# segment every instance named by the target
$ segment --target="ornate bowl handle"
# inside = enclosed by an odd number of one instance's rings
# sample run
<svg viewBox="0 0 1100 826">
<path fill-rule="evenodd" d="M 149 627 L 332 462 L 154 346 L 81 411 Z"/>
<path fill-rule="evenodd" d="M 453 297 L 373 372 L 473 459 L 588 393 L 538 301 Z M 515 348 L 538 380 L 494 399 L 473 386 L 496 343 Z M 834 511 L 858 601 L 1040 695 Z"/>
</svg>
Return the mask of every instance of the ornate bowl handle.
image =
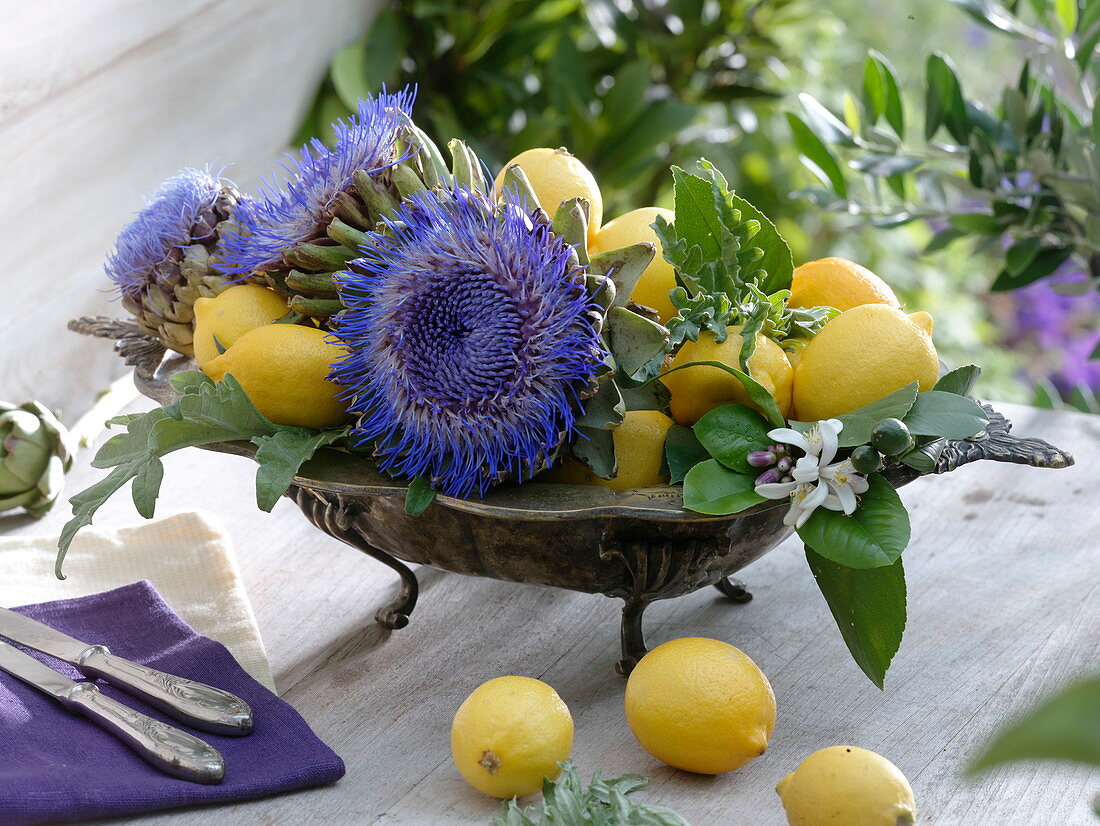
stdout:
<svg viewBox="0 0 1100 826">
<path fill-rule="evenodd" d="M 988 460 L 1028 465 L 1039 468 L 1065 468 L 1074 464 L 1073 455 L 1037 438 L 1022 438 L 1011 435 L 1012 423 L 1003 415 L 987 404 L 981 404 L 989 418 L 989 423 L 981 432 L 967 439 L 946 441 L 935 466 L 934 473 L 940 474 L 952 471 L 961 466 L 979 460 Z"/>
</svg>

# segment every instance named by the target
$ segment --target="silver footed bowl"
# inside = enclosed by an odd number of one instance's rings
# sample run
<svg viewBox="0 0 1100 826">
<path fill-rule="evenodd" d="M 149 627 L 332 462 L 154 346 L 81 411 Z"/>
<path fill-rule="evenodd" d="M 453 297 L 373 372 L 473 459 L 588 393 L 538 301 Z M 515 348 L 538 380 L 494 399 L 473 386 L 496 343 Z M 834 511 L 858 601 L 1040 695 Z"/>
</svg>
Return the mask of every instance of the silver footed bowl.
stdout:
<svg viewBox="0 0 1100 826">
<path fill-rule="evenodd" d="M 749 602 L 753 596 L 732 575 L 769 551 L 793 533 L 783 522 L 786 502 L 766 502 L 733 516 L 708 516 L 683 509 L 681 487 L 659 486 L 614 493 L 603 487 L 532 482 L 497 486 L 481 499 L 462 499 L 439 495 L 419 517 L 408 516 L 403 507 L 407 486 L 374 469 L 369 462 L 339 449 L 325 448 L 301 468 L 287 494 L 315 526 L 394 569 L 402 579 L 399 593 L 376 613 L 377 622 L 394 629 L 407 626 L 418 597 L 418 581 L 407 563 L 427 565 L 451 572 L 599 594 L 623 600 L 619 673 L 626 675 L 646 652 L 642 626 L 643 613 L 650 603 L 714 586 L 735 603 Z M 99 318 L 71 322 L 69 327 L 84 334 L 116 339 L 118 352 L 134 367 L 135 383 L 142 394 L 164 405 L 179 396 L 168 380 L 178 372 L 197 369 L 192 359 L 170 354 L 128 322 Z M 1072 465 L 1073 457 L 1041 440 L 1012 437 L 1010 421 L 985 404 L 990 421 L 986 429 L 968 440 L 948 441 L 933 473 L 942 473 L 981 459 L 1055 468 Z M 209 446 L 211 450 L 252 457 L 257 449 L 247 441 Z M 887 478 L 898 488 L 920 474 L 904 467 L 888 471 Z"/>
</svg>

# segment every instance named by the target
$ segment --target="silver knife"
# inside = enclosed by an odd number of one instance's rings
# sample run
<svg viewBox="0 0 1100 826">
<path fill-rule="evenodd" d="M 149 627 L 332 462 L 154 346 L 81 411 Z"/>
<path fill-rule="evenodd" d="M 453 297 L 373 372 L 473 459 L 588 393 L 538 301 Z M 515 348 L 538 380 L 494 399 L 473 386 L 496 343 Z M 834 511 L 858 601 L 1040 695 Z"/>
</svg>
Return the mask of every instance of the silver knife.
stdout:
<svg viewBox="0 0 1100 826">
<path fill-rule="evenodd" d="M 115 736 L 148 762 L 165 772 L 189 781 L 210 784 L 220 784 L 225 774 L 224 759 L 218 751 L 201 739 L 145 715 L 101 693 L 96 684 L 76 682 L 4 642 L 0 642 L 0 669 L 55 698 L 70 712 L 79 713 Z"/>
<path fill-rule="evenodd" d="M 202 730 L 225 735 L 246 735 L 252 730 L 253 718 L 251 709 L 247 703 L 232 693 L 201 683 L 165 673 L 111 654 L 107 647 L 100 645 L 88 645 L 50 627 L 5 608 L 0 608 L 0 636 L 70 663 L 91 679 L 102 678 L 179 720 Z"/>
</svg>

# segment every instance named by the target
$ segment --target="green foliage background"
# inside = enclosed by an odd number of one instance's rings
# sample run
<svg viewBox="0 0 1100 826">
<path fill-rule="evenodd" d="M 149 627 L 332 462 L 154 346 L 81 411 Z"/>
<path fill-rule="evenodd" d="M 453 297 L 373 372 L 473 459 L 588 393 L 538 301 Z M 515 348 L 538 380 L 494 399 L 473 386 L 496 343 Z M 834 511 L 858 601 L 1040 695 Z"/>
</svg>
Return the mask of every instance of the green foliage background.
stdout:
<svg viewBox="0 0 1100 826">
<path fill-rule="evenodd" d="M 494 173 L 516 153 L 534 146 L 566 146 L 592 168 L 605 194 L 605 219 L 645 204 L 671 206 L 672 163 L 695 173 L 694 159 L 706 156 L 726 175 L 732 188 L 771 217 L 791 245 L 796 262 L 837 254 L 859 261 L 886 278 L 909 309 L 925 309 L 936 318 L 936 343 L 947 364 L 982 363 L 982 395 L 1003 400 L 1035 401 L 1035 391 L 1021 379 L 1025 357 L 1007 348 L 987 290 L 1000 265 L 993 254 L 962 243 L 926 255 L 932 232 L 925 223 L 914 223 L 892 231 L 867 231 L 858 216 L 824 211 L 793 193 L 820 184 L 801 165 L 787 115 L 800 110 L 799 92 L 849 110 L 844 89 L 859 89 L 868 48 L 877 50 L 894 66 L 906 108 L 923 102 L 924 58 L 934 48 L 953 60 L 969 97 L 995 102 L 1007 80 L 1018 73 L 1024 51 L 1020 44 L 981 28 L 948 0 L 896 0 L 869 8 L 863 0 L 502 0 L 390 0 L 364 36 L 337 55 L 296 138 L 330 137 L 329 123 L 350 113 L 359 96 L 411 82 L 418 84 L 417 121 L 439 142 L 455 136 L 469 141 Z M 907 118 L 916 123 L 921 112 L 906 111 Z"/>
</svg>

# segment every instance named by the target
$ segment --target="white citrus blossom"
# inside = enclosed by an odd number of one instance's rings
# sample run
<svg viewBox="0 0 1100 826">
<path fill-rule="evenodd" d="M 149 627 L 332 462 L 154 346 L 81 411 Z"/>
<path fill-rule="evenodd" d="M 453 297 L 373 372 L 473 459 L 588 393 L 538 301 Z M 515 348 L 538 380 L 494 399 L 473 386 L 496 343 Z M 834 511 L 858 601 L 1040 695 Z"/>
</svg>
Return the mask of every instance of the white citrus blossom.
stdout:
<svg viewBox="0 0 1100 826">
<path fill-rule="evenodd" d="M 818 506 L 850 515 L 858 507 L 857 495 L 867 491 L 868 485 L 866 478 L 856 473 L 850 459 L 830 464 L 838 449 L 838 437 L 844 424 L 836 419 L 818 421 L 805 434 L 789 428 L 774 429 L 768 433 L 769 438 L 798 447 L 807 454 L 798 459 L 790 475 L 792 481 L 760 484 L 755 487 L 756 493 L 766 498 L 777 500 L 790 497 L 790 508 L 784 518 L 784 523 L 800 529 Z"/>
</svg>

